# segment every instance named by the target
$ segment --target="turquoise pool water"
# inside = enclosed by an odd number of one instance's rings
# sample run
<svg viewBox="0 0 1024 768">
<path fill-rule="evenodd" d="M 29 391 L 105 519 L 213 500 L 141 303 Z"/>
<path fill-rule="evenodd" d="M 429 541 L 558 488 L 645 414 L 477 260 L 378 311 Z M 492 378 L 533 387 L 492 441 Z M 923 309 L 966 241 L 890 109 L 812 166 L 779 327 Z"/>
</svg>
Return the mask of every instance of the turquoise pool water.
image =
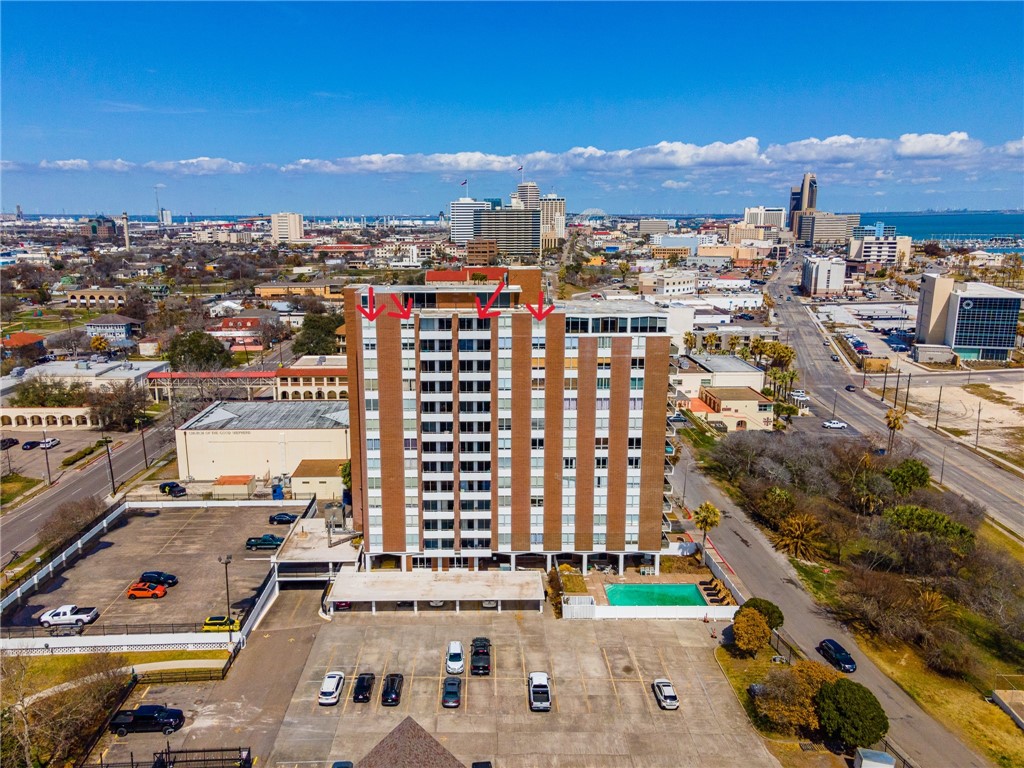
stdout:
<svg viewBox="0 0 1024 768">
<path fill-rule="evenodd" d="M 665 584 L 657 585 L 635 584 L 605 585 L 605 590 L 610 604 L 614 606 L 624 605 L 641 606 L 703 606 L 707 605 L 698 586 L 694 584 Z"/>
</svg>

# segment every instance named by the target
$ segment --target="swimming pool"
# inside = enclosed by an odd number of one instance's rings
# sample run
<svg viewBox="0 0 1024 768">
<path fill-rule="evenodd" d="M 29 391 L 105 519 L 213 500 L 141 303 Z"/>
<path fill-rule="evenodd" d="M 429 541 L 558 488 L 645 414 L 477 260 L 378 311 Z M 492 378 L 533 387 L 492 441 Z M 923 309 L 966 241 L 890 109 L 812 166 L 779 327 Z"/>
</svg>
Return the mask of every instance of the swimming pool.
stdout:
<svg viewBox="0 0 1024 768">
<path fill-rule="evenodd" d="M 623 605 L 632 606 L 703 606 L 707 605 L 698 586 L 694 584 L 618 584 L 616 585 L 606 585 L 605 589 L 610 605 L 617 606 Z"/>
</svg>

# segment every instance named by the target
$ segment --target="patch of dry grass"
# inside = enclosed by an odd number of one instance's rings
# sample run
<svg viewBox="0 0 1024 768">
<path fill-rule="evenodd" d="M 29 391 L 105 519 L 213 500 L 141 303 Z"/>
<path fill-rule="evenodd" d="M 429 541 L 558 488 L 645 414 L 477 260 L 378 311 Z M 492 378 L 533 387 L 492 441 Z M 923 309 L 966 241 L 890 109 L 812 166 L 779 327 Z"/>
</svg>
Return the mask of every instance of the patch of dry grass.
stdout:
<svg viewBox="0 0 1024 768">
<path fill-rule="evenodd" d="M 588 590 L 583 576 L 575 573 L 562 573 L 561 578 L 564 594 L 586 594 Z"/>
<path fill-rule="evenodd" d="M 975 688 L 965 682 L 941 676 L 930 670 L 911 647 L 901 644 L 884 644 L 870 637 L 858 636 L 858 647 L 889 677 L 893 680 L 925 710 L 967 743 L 973 746 L 998 765 L 1007 768 L 1024 765 L 1024 742 L 1015 723 L 998 707 L 987 702 Z"/>
</svg>

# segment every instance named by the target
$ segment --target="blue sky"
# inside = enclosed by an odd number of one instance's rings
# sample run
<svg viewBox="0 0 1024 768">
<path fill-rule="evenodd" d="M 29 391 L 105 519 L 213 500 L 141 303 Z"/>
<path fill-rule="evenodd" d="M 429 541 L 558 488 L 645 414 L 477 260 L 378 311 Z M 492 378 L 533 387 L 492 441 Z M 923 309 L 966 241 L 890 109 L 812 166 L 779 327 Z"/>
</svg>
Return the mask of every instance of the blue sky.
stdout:
<svg viewBox="0 0 1024 768">
<path fill-rule="evenodd" d="M 295 210 L 308 214 L 435 213 L 460 194 L 465 177 L 475 197 L 507 196 L 519 180 L 518 165 L 546 191 L 565 194 L 570 211 L 594 207 L 617 212 L 726 212 L 757 204 L 786 205 L 788 189 L 806 169 L 819 174 L 819 207 L 836 210 L 911 210 L 929 208 L 1017 208 L 1024 205 L 1023 5 L 1019 3 L 651 3 L 411 3 L 2 3 L 2 210 L 149 213 L 159 184 L 161 204 L 178 214 Z"/>
</svg>

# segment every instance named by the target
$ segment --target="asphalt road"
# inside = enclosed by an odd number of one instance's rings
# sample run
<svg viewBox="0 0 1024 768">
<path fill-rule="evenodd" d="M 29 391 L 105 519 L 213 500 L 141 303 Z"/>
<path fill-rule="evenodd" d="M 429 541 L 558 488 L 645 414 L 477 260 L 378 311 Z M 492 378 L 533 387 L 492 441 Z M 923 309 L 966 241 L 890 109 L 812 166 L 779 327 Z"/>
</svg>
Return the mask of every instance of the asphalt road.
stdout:
<svg viewBox="0 0 1024 768">
<path fill-rule="evenodd" d="M 799 429 L 821 429 L 821 421 L 831 417 L 834 402 L 836 418 L 848 423 L 853 431 L 886 439 L 885 413 L 890 406 L 882 403 L 879 397 L 861 388 L 865 378 L 842 362 L 833 362 L 829 356 L 838 350 L 823 345 L 825 336 L 802 302 L 784 300 L 790 293 L 788 285 L 797 280 L 794 264 L 788 264 L 768 286 L 775 299 L 780 329 L 788 333 L 789 344 L 795 347 L 800 378 L 796 386 L 806 390 L 813 403 L 814 419 L 797 419 Z M 897 439 L 913 442 L 916 457 L 930 467 L 934 478 L 942 477 L 942 484 L 947 488 L 974 500 L 985 507 L 989 516 L 1024 539 L 1024 481 L 992 462 L 970 451 L 961 443 L 930 430 L 927 423 L 912 415 Z M 932 385 L 966 383 L 968 375 L 964 373 L 949 374 L 915 371 L 911 382 Z M 973 374 L 973 381 L 985 379 L 1019 381 L 1024 388 L 1024 374 L 1019 369 Z M 867 387 L 881 387 L 883 375 L 868 375 Z M 857 392 L 846 392 L 845 385 L 857 386 Z M 888 385 L 893 386 L 895 377 L 890 372 Z"/>
<path fill-rule="evenodd" d="M 890 679 L 860 652 L 853 636 L 826 614 L 803 587 L 797 574 L 786 557 L 775 551 L 761 532 L 736 505 L 694 467 L 686 452 L 669 477 L 675 491 L 681 497 L 686 478 L 686 500 L 691 509 L 707 499 L 724 511 L 722 522 L 709 539 L 753 594 L 776 603 L 783 611 L 785 618 L 784 629 L 808 658 L 821 660 L 815 650 L 821 640 L 830 637 L 840 641 L 852 654 L 859 667 L 851 678 L 872 690 L 884 708 L 890 721 L 890 737 L 907 756 L 921 768 L 981 768 L 990 764 L 967 747 L 922 709 Z M 685 478 L 687 463 L 690 477 Z"/>
<path fill-rule="evenodd" d="M 65 502 L 95 496 L 102 498 L 111 494 L 110 468 L 102 451 L 99 457 L 80 470 L 66 471 L 51 487 L 0 518 L 0 560 L 6 564 L 13 551 L 23 552 L 31 549 L 54 509 Z M 115 480 L 119 485 L 144 468 L 143 448 L 140 434 L 134 434 L 110 454 Z M 165 452 L 173 442 L 173 431 L 169 419 L 165 419 L 155 428 L 147 429 L 145 437 L 146 449 L 150 462 Z"/>
</svg>

